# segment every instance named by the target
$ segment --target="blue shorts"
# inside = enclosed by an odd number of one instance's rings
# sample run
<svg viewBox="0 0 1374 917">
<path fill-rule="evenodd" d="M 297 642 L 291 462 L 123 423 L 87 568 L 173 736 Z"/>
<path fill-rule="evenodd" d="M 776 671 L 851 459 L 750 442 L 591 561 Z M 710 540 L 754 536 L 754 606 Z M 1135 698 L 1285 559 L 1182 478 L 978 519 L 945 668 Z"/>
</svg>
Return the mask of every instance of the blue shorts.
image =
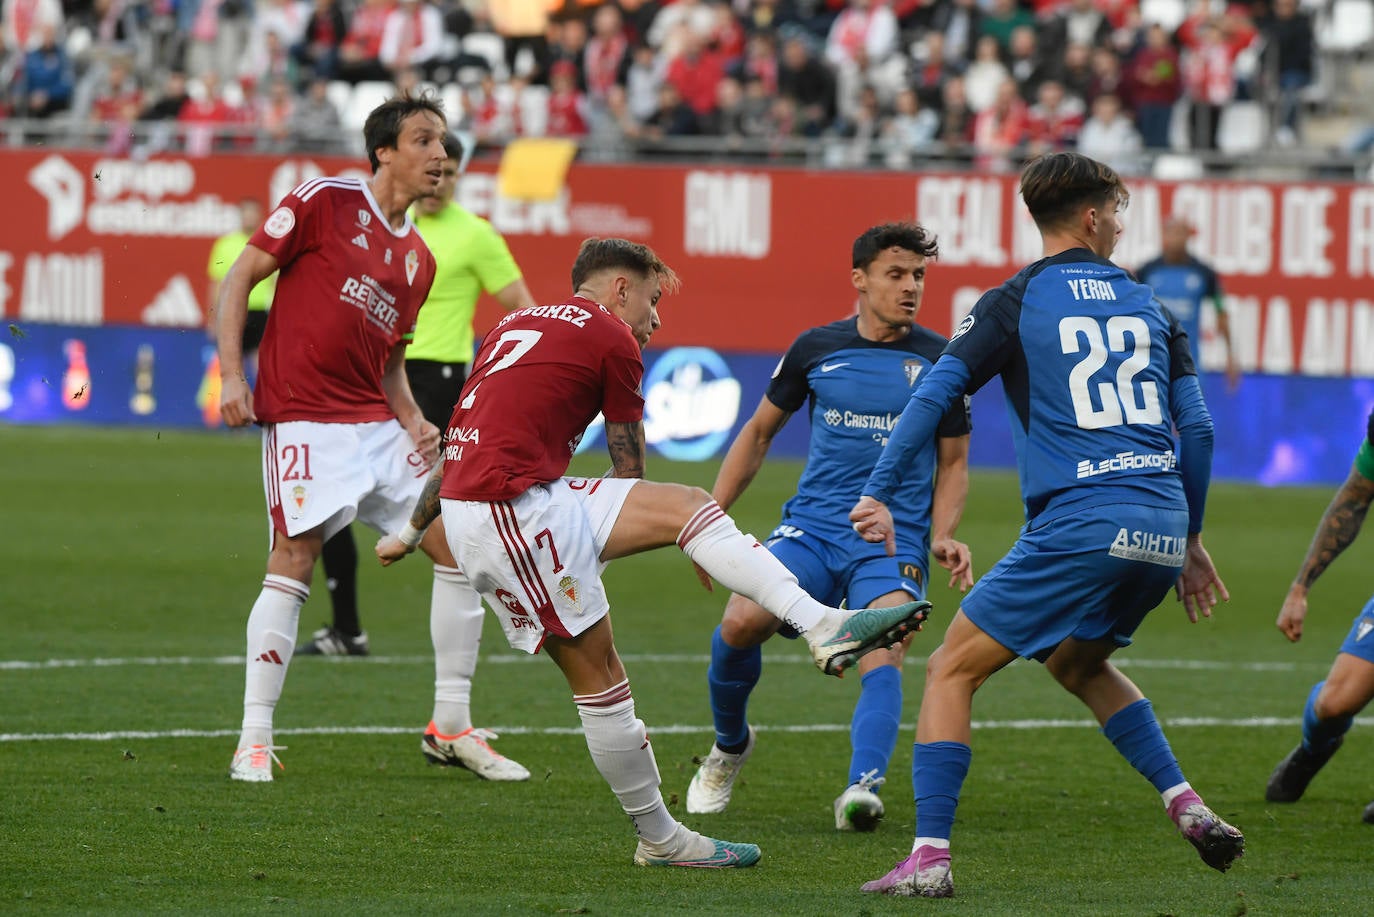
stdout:
<svg viewBox="0 0 1374 917">
<path fill-rule="evenodd" d="M 916 599 L 925 598 L 926 568 L 911 551 L 899 551 L 895 557 L 888 556 L 883 545 L 866 542 L 850 529 L 846 535 L 820 537 L 790 523 L 781 525 L 770 534 L 765 546 L 797 577 L 800 586 L 812 597 L 828 605 L 837 606 L 843 601 L 849 609 L 863 608 L 879 597 L 895 591 L 904 591 Z M 797 635 L 785 624 L 779 633 L 789 638 Z"/>
<path fill-rule="evenodd" d="M 1027 525 L 1009 553 L 975 585 L 962 604 L 962 611 L 981 629 L 1016 654 L 1043 662 L 1065 638 L 1072 637 L 1083 641 L 1112 640 L 1125 647 L 1147 613 L 1158 605 L 1178 579 L 1185 555 L 1188 515 L 1186 511 L 1117 503 L 1071 512 L 1047 521 L 1037 520 Z"/>
<path fill-rule="evenodd" d="M 1372 598 L 1357 615 L 1350 631 L 1340 648 L 1339 652 L 1351 655 L 1374 664 L 1374 598 Z"/>
</svg>

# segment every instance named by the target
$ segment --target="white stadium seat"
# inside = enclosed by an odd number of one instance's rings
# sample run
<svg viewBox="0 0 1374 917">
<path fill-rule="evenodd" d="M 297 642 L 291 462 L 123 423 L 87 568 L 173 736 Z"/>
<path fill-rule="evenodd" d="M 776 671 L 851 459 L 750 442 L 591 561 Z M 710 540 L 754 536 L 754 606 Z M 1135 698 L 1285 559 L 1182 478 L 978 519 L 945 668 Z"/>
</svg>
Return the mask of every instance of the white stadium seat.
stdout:
<svg viewBox="0 0 1374 917">
<path fill-rule="evenodd" d="M 1324 22 L 1318 21 L 1315 39 L 1320 50 L 1336 53 L 1356 53 L 1369 49 L 1374 43 L 1374 3 L 1369 0 L 1334 0 L 1329 13 Z"/>
<path fill-rule="evenodd" d="M 1203 178 L 1204 168 L 1200 160 L 1193 156 L 1179 153 L 1167 153 L 1158 155 L 1154 161 L 1152 173 L 1154 178 L 1165 181 L 1184 181 Z"/>
<path fill-rule="evenodd" d="M 522 89 L 518 101 L 521 132 L 523 136 L 543 136 L 547 133 L 549 89 L 544 85 L 528 85 Z"/>
<path fill-rule="evenodd" d="M 1187 5 L 1185 0 L 1141 0 L 1140 7 L 1141 21 L 1147 25 L 1157 23 L 1171 33 L 1179 27 L 1187 16 Z"/>
<path fill-rule="evenodd" d="M 1217 132 L 1217 143 L 1219 151 L 1229 154 L 1249 153 L 1262 149 L 1269 143 L 1268 120 L 1263 105 L 1253 101 L 1239 101 L 1230 103 L 1222 109 Z"/>
<path fill-rule="evenodd" d="M 353 94 L 353 85 L 343 80 L 332 80 L 327 85 L 326 96 L 342 117 L 349 108 L 351 98 Z"/>
<path fill-rule="evenodd" d="M 395 86 L 389 81 L 363 81 L 355 86 L 347 108 L 340 113 L 345 135 L 349 137 L 350 143 L 355 151 L 361 151 L 363 144 L 361 130 L 369 113 L 393 95 Z"/>
<path fill-rule="evenodd" d="M 473 32 L 464 36 L 461 43 L 463 51 L 486 60 L 489 68 L 498 81 L 504 81 L 509 76 L 505 56 L 505 42 L 501 36 L 493 33 Z"/>
</svg>

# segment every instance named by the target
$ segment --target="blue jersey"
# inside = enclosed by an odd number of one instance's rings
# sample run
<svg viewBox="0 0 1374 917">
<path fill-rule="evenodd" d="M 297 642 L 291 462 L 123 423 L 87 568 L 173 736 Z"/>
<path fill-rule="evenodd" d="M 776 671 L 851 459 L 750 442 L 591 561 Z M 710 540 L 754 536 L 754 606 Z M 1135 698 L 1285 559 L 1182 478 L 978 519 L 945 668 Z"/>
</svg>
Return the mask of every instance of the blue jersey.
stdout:
<svg viewBox="0 0 1374 917">
<path fill-rule="evenodd" d="M 795 496 L 785 504 L 783 521 L 825 539 L 853 535 L 848 517 L 919 377 L 936 361 L 947 342 L 943 336 L 917 325 L 901 340 L 881 343 L 864 339 L 857 330 L 857 318 L 849 318 L 805 331 L 785 353 L 765 394 L 776 407 L 792 414 L 808 404 L 812 430 L 807 461 Z M 919 450 L 893 503 L 897 538 L 902 547 L 923 560 L 928 556 L 933 479 L 936 465 L 936 450 L 933 438 Z M 971 431 L 966 401 L 959 398 L 939 423 L 937 436 L 962 437 Z"/>
<path fill-rule="evenodd" d="M 969 369 L 968 393 L 1000 373 L 1010 410 L 1023 499 L 1028 521 L 1047 511 L 1124 502 L 1172 508 L 1186 505 L 1175 447 L 1171 393 L 1173 380 L 1196 374 L 1186 337 L 1177 320 L 1158 303 L 1149 287 L 1136 281 L 1123 269 L 1085 249 L 1074 249 L 1031 264 L 1001 286 L 984 294 L 945 351 Z"/>
<path fill-rule="evenodd" d="M 1218 276 L 1213 269 L 1192 256 L 1182 263 L 1169 263 L 1158 257 L 1142 266 L 1137 273 L 1139 280 L 1153 289 L 1155 295 L 1177 320 L 1188 336 L 1195 354 L 1200 343 L 1202 309 L 1208 300 L 1218 301 L 1221 294 Z"/>
</svg>

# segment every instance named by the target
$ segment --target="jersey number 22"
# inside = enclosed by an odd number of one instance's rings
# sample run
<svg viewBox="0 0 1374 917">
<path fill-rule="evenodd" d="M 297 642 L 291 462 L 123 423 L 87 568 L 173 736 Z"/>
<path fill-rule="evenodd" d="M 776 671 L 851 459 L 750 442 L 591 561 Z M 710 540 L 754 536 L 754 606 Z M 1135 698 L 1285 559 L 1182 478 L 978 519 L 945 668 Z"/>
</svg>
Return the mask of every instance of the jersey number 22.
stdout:
<svg viewBox="0 0 1374 917">
<path fill-rule="evenodd" d="M 1105 323 L 1091 316 L 1067 316 L 1058 322 L 1062 353 L 1069 355 L 1081 353 L 1086 343 L 1086 355 L 1074 366 L 1069 375 L 1068 383 L 1078 427 L 1091 430 L 1126 424 L 1157 424 L 1163 421 L 1156 382 L 1151 381 L 1135 382 L 1135 376 L 1149 365 L 1150 351 L 1149 326 L 1140 317 L 1119 315 L 1107 318 Z M 1111 354 L 1127 354 L 1117 367 L 1114 382 L 1103 381 L 1092 384 L 1091 379 L 1105 366 Z M 1101 406 L 1095 407 L 1093 401 L 1094 387 Z"/>
</svg>

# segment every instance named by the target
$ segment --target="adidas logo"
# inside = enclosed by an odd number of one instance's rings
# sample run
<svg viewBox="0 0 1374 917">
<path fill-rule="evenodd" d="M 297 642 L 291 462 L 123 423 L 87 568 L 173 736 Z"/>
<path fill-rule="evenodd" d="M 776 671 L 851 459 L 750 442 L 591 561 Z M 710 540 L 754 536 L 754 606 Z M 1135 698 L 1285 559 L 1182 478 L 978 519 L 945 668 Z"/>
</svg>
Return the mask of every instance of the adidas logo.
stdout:
<svg viewBox="0 0 1374 917">
<path fill-rule="evenodd" d="M 364 233 L 360 233 L 351 240 L 353 244 L 365 250 L 369 250 L 366 234 Z"/>
<path fill-rule="evenodd" d="M 204 319 L 199 301 L 187 278 L 182 274 L 176 274 L 156 296 L 151 304 L 143 310 L 141 316 L 143 324 L 155 326 L 169 326 L 192 327 L 202 324 Z"/>
<path fill-rule="evenodd" d="M 270 650 L 258 656 L 256 661 L 264 662 L 273 664 L 284 665 L 283 661 L 276 650 Z"/>
<path fill-rule="evenodd" d="M 1368 619 L 1364 619 L 1358 624 L 1356 640 L 1359 641 L 1364 639 L 1374 628 L 1374 622 Z"/>
</svg>

